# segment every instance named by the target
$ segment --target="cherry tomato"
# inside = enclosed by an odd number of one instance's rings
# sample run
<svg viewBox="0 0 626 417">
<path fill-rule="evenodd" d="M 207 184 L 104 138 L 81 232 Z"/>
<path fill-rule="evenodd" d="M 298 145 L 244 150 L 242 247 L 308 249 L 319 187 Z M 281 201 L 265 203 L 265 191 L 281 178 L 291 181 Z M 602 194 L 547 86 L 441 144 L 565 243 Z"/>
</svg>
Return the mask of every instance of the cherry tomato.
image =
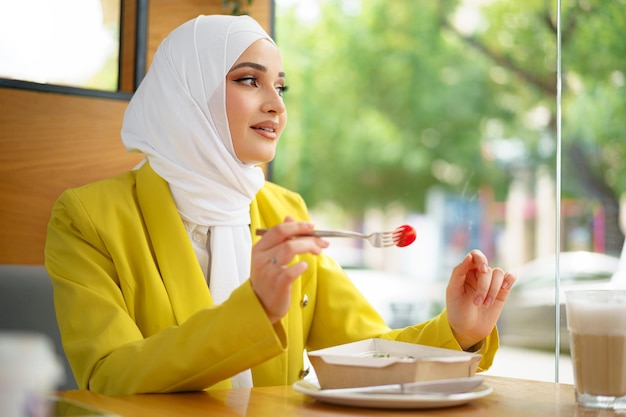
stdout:
<svg viewBox="0 0 626 417">
<path fill-rule="evenodd" d="M 403 225 L 399 227 L 394 231 L 394 241 L 396 242 L 396 246 L 400 247 L 404 247 L 409 245 L 415 241 L 416 237 L 416 233 L 415 229 L 411 226 L 407 225 Z"/>
</svg>

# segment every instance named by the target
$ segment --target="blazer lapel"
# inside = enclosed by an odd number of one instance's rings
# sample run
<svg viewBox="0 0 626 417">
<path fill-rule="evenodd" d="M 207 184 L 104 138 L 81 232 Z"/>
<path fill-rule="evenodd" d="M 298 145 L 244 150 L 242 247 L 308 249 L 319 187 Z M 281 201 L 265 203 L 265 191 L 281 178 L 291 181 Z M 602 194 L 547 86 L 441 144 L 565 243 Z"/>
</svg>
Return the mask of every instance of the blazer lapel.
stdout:
<svg viewBox="0 0 626 417">
<path fill-rule="evenodd" d="M 137 173 L 137 191 L 138 201 L 144 216 L 146 228 L 154 250 L 154 255 L 159 268 L 163 283 L 167 290 L 175 316 L 179 324 L 185 321 L 199 310 L 213 304 L 204 275 L 201 270 L 185 229 L 170 192 L 167 182 L 157 175 L 147 162 Z"/>
</svg>

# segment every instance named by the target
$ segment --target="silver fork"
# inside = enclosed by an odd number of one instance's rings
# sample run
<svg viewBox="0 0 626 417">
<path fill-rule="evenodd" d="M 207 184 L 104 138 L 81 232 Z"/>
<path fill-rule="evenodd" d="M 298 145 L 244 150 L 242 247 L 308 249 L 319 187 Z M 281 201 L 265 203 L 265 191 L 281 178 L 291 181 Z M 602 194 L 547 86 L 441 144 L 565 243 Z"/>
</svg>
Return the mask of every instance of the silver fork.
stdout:
<svg viewBox="0 0 626 417">
<path fill-rule="evenodd" d="M 367 240 L 373 247 L 387 247 L 394 246 L 399 241 L 400 237 L 395 231 L 381 232 L 375 232 L 367 235 L 365 234 L 349 231 L 333 230 L 315 230 L 307 235 L 299 235 L 302 236 L 335 237 L 357 238 Z M 256 235 L 261 236 L 266 233 L 268 229 L 256 229 Z"/>
</svg>

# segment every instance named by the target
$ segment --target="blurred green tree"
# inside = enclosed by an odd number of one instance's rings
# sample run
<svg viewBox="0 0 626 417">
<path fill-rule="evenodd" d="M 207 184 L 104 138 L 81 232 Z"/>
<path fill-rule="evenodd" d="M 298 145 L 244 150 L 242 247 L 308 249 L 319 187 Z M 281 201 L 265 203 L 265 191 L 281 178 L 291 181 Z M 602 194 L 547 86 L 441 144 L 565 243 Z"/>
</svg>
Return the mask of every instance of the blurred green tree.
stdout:
<svg viewBox="0 0 626 417">
<path fill-rule="evenodd" d="M 286 99 L 291 117 L 272 170 L 274 180 L 302 193 L 311 206 L 330 200 L 357 214 L 370 207 L 383 206 L 394 200 L 412 209 L 423 210 L 428 188 L 437 185 L 471 197 L 485 184 L 494 189 L 498 199 L 504 200 L 512 174 L 522 171 L 533 173 L 539 165 L 554 165 L 556 148 L 556 79 L 557 61 L 555 3 L 547 0 L 471 2 L 457 0 L 369 1 L 318 0 L 321 10 L 315 18 L 302 18 L 294 7 L 281 10 L 276 22 L 277 40 L 283 52 L 290 90 Z M 624 57 L 626 53 L 622 32 L 626 24 L 625 1 L 582 0 L 569 3 L 562 14 L 563 86 L 563 144 L 565 152 L 563 191 L 573 197 L 592 197 L 601 202 L 607 216 L 607 237 L 607 252 L 617 252 L 623 244 L 615 208 L 626 183 L 621 167 L 625 150 Z"/>
</svg>

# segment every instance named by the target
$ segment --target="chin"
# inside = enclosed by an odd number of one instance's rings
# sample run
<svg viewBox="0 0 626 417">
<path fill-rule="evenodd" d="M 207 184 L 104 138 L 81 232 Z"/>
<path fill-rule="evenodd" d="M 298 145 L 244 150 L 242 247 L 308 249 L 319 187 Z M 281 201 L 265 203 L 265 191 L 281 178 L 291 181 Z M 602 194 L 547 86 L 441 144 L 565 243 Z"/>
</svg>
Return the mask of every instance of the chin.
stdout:
<svg viewBox="0 0 626 417">
<path fill-rule="evenodd" d="M 258 159 L 250 162 L 246 162 L 246 164 L 256 166 L 262 165 L 266 164 L 270 162 L 274 159 L 274 155 L 270 156 L 272 157 L 264 158 L 256 158 Z"/>
<path fill-rule="evenodd" d="M 271 162 L 275 158 L 276 154 L 276 149 L 273 145 L 272 147 L 267 147 L 254 149 L 250 149 L 246 152 L 242 152 L 236 155 L 241 163 L 248 165 L 252 165 L 255 166 L 265 164 Z"/>
</svg>

